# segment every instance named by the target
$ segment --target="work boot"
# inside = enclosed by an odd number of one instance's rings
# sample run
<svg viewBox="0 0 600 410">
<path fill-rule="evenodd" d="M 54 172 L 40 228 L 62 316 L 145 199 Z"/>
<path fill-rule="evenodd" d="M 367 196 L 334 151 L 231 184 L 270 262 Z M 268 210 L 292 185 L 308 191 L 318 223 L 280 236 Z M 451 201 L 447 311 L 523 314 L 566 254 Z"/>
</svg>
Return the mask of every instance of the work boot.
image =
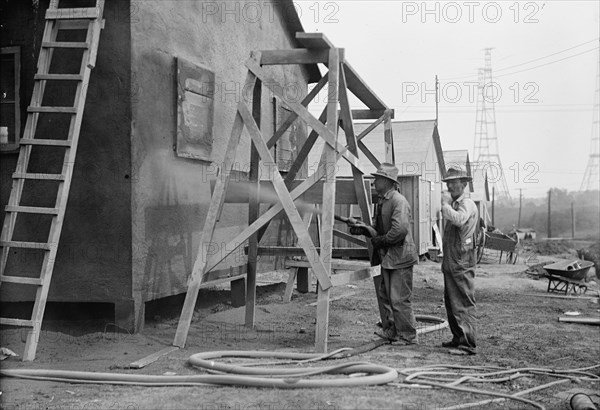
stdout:
<svg viewBox="0 0 600 410">
<path fill-rule="evenodd" d="M 442 347 L 447 348 L 455 348 L 459 346 L 459 341 L 455 339 L 451 339 L 453 340 L 446 342 L 442 342 Z"/>
<path fill-rule="evenodd" d="M 400 340 L 395 329 L 389 328 L 385 328 L 387 329 L 378 330 L 374 332 L 374 334 L 384 339 L 386 339 L 392 342 L 396 342 Z"/>
</svg>

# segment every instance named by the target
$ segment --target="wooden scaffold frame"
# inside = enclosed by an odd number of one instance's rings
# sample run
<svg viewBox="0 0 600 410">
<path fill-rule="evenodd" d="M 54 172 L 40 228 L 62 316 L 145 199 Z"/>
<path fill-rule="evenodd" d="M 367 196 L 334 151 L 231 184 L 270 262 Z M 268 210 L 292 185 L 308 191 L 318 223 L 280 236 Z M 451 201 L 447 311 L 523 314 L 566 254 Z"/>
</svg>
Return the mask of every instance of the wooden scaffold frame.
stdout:
<svg viewBox="0 0 600 410">
<path fill-rule="evenodd" d="M 207 273 L 242 244 L 248 242 L 248 262 L 245 325 L 254 327 L 258 246 L 270 222 L 281 213 L 285 213 L 297 237 L 297 241 L 318 280 L 317 314 L 315 352 L 327 352 L 329 309 L 329 293 L 332 286 L 332 253 L 336 180 L 330 164 L 336 164 L 340 157 L 351 164 L 355 192 L 363 221 L 371 221 L 371 210 L 363 178 L 364 172 L 359 163 L 358 156 L 361 151 L 376 168 L 380 163 L 361 140 L 378 125 L 384 123 L 385 137 L 386 161 L 394 163 L 391 123 L 393 113 L 356 73 L 344 58 L 344 50 L 333 46 L 322 33 L 296 33 L 296 39 L 305 48 L 253 52 L 246 64 L 248 71 L 244 90 L 254 90 L 251 108 L 243 100 L 239 102 L 232 130 L 201 235 L 197 256 L 188 284 L 188 289 L 173 344 L 173 346 L 184 348 L 200 286 L 205 281 Z M 244 126 L 251 138 L 249 182 L 258 188 L 249 198 L 249 225 L 217 254 L 209 255 L 208 250 L 225 201 L 239 142 Z M 312 130 L 287 174 L 283 177 L 276 166 L 271 175 L 272 185 L 280 201 L 259 216 L 259 161 L 276 165 L 270 150 L 297 118 L 303 120 Z M 263 66 L 290 64 L 314 64 L 323 63 L 329 70 L 301 102 L 293 101 L 286 97 L 280 84 L 266 72 Z M 320 247 L 315 247 L 308 232 L 307 217 L 303 218 L 293 202 L 320 181 L 323 181 L 321 218 Z M 291 113 L 269 139 L 260 130 L 261 105 L 261 90 L 264 85 L 290 109 Z M 319 137 L 325 141 L 319 166 L 314 173 L 291 189 L 292 183 Z M 326 107 L 318 119 L 309 112 L 307 106 L 327 83 L 329 92 Z M 376 119 L 359 137 L 354 134 L 353 119 Z M 366 105 L 367 109 L 351 111 L 348 90 Z M 347 145 L 343 146 L 338 141 L 337 135 L 340 126 L 345 133 Z M 372 252 L 370 242 L 366 241 L 370 256 Z"/>
</svg>

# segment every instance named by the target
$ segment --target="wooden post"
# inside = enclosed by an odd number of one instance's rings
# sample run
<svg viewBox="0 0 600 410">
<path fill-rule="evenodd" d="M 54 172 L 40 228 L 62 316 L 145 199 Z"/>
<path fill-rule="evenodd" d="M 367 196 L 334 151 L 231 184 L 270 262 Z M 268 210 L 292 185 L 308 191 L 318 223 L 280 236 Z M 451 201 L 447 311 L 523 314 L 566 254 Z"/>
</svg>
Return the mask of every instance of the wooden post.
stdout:
<svg viewBox="0 0 600 410">
<path fill-rule="evenodd" d="M 257 262 L 259 237 L 257 232 L 250 237 L 248 247 L 247 272 L 246 297 L 245 322 L 245 326 L 251 328 L 254 326 L 255 310 L 256 286 Z M 259 198 L 260 194 L 259 169 L 259 154 L 253 141 L 251 143 L 249 183 L 256 188 L 249 192 L 249 226 L 258 218 L 260 205 Z M 262 84 L 261 80 L 257 79 L 253 90 L 252 109 L 252 115 L 259 129 L 261 125 L 261 110 Z"/>
<path fill-rule="evenodd" d="M 337 162 L 336 151 L 330 146 L 325 144 L 324 151 L 326 171 L 323 187 L 321 247 L 321 255 L 327 274 L 331 277 L 331 263 L 333 247 L 333 235 L 336 181 L 333 164 Z M 340 71 L 341 49 L 329 49 L 329 77 L 327 111 L 327 128 L 336 138 L 337 144 L 338 116 L 338 100 Z M 328 340 L 329 300 L 330 289 L 323 289 L 322 284 L 318 283 L 316 336 L 315 347 L 316 353 L 326 353 Z"/>
<path fill-rule="evenodd" d="M 550 238 L 552 237 L 551 228 L 551 194 L 552 190 L 550 189 L 548 193 L 548 203 L 547 222 L 547 237 Z"/>
</svg>

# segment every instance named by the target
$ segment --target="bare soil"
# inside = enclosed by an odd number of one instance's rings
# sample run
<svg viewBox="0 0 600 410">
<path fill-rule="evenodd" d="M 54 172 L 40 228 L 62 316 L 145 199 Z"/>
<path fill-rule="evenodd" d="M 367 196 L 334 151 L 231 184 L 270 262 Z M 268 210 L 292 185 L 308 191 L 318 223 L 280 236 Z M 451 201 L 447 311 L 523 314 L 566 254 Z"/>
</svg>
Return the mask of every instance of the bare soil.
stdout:
<svg viewBox="0 0 600 410">
<path fill-rule="evenodd" d="M 196 310 L 185 348 L 171 353 L 141 370 L 127 369 L 128 364 L 171 345 L 176 329 L 180 305 L 170 309 L 167 305 L 147 321 L 143 334 L 128 335 L 109 324 L 100 329 L 86 322 L 45 322 L 35 362 L 24 363 L 15 357 L 1 362 L 2 368 L 24 368 L 78 370 L 143 374 L 200 374 L 186 363 L 189 356 L 198 352 L 220 350 L 269 350 L 303 352 L 314 352 L 316 293 L 294 293 L 291 304 L 281 302 L 287 276 L 279 271 L 260 277 L 265 282 L 259 287 L 255 329 L 243 327 L 244 308 L 233 308 L 221 298 L 200 305 Z M 558 317 L 569 311 L 578 311 L 585 316 L 600 316 L 598 299 L 566 299 L 546 297 L 547 281 L 532 274 L 525 264 L 510 265 L 485 263 L 478 266 L 476 276 L 478 354 L 474 356 L 452 356 L 439 344 L 451 338 L 448 329 L 420 336 L 419 345 L 407 347 L 385 345 L 364 354 L 335 362 L 354 360 L 383 364 L 398 369 L 438 364 L 489 365 L 505 368 L 546 367 L 557 369 L 582 368 L 600 363 L 600 327 L 596 326 L 559 322 Z M 490 397 L 438 389 L 419 389 L 390 385 L 360 387 L 287 390 L 212 386 L 178 387 L 153 387 L 75 384 L 2 378 L 1 407 L 7 409 L 172 409 L 187 408 L 219 410 L 272 409 L 436 409 L 462 403 L 476 402 Z M 378 338 L 373 335 L 378 317 L 373 283 L 369 279 L 331 290 L 329 351 L 344 347 L 356 348 Z M 445 318 L 443 303 L 443 279 L 438 262 L 425 261 L 414 267 L 414 313 Z M 600 385 L 594 382 L 564 383 L 526 396 L 552 409 L 569 409 L 569 397 L 576 392 L 585 392 L 599 405 Z M 512 393 L 552 381 L 541 376 L 522 378 L 496 385 L 471 385 L 477 388 Z M 1 345 L 21 354 L 24 348 L 25 330 L 4 330 L 1 336 Z M 506 401 L 480 408 L 528 408 L 522 403 Z M 597 295 L 597 285 L 592 283 L 587 296 Z M 535 262 L 559 259 L 550 257 L 539 257 Z M 221 296 L 224 292 L 214 291 L 213 296 Z M 209 296 L 203 292 L 203 301 L 208 301 Z"/>
</svg>

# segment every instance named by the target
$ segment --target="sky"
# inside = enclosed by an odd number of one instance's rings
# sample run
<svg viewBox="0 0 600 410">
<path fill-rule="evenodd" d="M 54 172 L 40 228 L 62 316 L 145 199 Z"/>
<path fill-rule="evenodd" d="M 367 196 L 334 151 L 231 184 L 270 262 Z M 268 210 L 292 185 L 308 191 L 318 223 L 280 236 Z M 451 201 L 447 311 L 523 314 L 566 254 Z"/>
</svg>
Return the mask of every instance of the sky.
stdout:
<svg viewBox="0 0 600 410">
<path fill-rule="evenodd" d="M 598 1 L 411 1 L 374 1 L 360 0 L 320 1 L 309 0 L 294 2 L 306 32 L 322 32 L 336 47 L 345 48 L 345 58 L 379 97 L 394 110 L 396 120 L 435 119 L 435 75 L 439 77 L 439 128 L 443 150 L 468 149 L 472 161 L 476 126 L 478 69 L 484 67 L 484 49 L 491 48 L 492 85 L 486 107 L 494 106 L 499 153 L 510 194 L 513 198 L 518 197 L 520 188 L 524 197 L 542 197 L 551 187 L 579 191 L 589 157 L 593 130 L 594 99 L 599 58 L 600 13 Z M 318 112 L 325 102 L 317 102 L 309 107 Z M 356 99 L 352 108 L 360 108 L 361 104 Z"/>
</svg>

